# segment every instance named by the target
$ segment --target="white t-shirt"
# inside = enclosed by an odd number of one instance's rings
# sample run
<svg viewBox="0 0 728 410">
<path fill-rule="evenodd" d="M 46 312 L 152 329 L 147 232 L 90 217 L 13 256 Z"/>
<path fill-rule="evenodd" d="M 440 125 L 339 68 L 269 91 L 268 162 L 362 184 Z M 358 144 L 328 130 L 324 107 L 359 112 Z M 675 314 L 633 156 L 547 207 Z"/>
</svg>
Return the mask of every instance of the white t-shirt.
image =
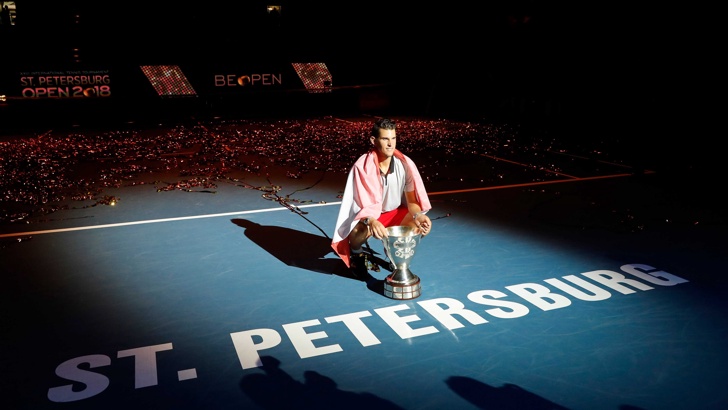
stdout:
<svg viewBox="0 0 728 410">
<path fill-rule="evenodd" d="M 414 182 L 412 177 L 407 171 L 403 163 L 397 157 L 392 157 L 390 167 L 391 172 L 385 175 L 380 172 L 380 177 L 382 182 L 383 192 L 382 212 L 387 212 L 397 209 L 401 204 L 406 203 L 406 199 L 403 193 L 414 191 Z"/>
</svg>

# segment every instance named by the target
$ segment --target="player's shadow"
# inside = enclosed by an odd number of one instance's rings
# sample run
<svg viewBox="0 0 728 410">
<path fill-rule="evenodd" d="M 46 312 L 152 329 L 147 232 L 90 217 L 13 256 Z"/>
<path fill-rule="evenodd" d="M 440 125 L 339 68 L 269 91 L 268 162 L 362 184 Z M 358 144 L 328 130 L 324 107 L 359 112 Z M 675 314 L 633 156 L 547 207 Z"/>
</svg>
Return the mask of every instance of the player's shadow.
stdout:
<svg viewBox="0 0 728 410">
<path fill-rule="evenodd" d="M 278 226 L 265 226 L 246 219 L 232 219 L 231 222 L 245 229 L 245 235 L 256 244 L 287 265 L 322 273 L 344 276 L 350 276 L 346 265 L 338 258 L 325 258 L 330 254 L 334 254 L 331 244 L 331 239 L 326 237 Z"/>
<path fill-rule="evenodd" d="M 387 400 L 370 393 L 360 393 L 340 390 L 334 380 L 315 371 L 305 371 L 303 384 L 296 380 L 287 373 L 281 370 L 279 360 L 271 356 L 261 356 L 261 373 L 252 373 L 242 377 L 239 384 L 242 391 L 256 404 L 264 409 L 300 409 L 337 410 L 341 409 L 360 410 L 370 409 L 387 410 L 403 410 L 401 407 Z"/>
<path fill-rule="evenodd" d="M 270 226 L 262 225 L 246 219 L 232 219 L 231 222 L 245 229 L 245 234 L 249 239 L 288 266 L 292 266 L 320 273 L 331 274 L 365 281 L 368 288 L 380 294 L 383 289 L 383 282 L 372 277 L 365 279 L 354 277 L 342 260 L 333 251 L 330 238 L 279 226 Z M 375 255 L 373 259 L 379 266 L 388 268 L 388 263 Z M 329 254 L 333 256 L 327 258 Z"/>
</svg>

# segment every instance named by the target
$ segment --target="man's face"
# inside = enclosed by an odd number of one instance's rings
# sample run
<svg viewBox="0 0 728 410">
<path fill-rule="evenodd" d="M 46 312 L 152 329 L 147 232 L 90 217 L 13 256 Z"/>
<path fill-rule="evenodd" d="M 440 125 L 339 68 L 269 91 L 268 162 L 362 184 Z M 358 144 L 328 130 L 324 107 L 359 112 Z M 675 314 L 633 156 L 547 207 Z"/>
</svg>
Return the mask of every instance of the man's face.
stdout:
<svg viewBox="0 0 728 410">
<path fill-rule="evenodd" d="M 371 139 L 376 151 L 378 152 L 379 156 L 389 157 L 393 156 L 394 151 L 396 147 L 396 130 L 379 129 L 379 135 L 377 138 L 373 137 Z"/>
</svg>

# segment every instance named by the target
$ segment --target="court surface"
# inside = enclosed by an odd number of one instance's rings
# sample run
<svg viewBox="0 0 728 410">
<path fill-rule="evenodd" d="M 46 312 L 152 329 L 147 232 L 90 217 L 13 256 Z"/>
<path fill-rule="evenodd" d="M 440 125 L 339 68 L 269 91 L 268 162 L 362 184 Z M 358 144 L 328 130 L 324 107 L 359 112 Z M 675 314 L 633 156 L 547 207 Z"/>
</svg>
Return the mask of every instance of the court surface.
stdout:
<svg viewBox="0 0 728 410">
<path fill-rule="evenodd" d="M 699 181 L 639 170 L 611 151 L 560 145 L 558 139 L 521 138 L 503 128 L 456 122 L 400 119 L 399 147 L 419 164 L 432 201 L 433 232 L 420 242 L 410 267 L 421 279 L 422 295 L 401 301 L 384 296 L 381 284 L 390 272 L 381 242 L 368 242 L 382 266 L 368 282 L 353 278 L 329 247 L 348 165 L 365 149 L 357 138 L 366 134 L 372 118 L 319 118 L 278 122 L 217 122 L 171 130 L 162 127 L 137 133 L 127 130 L 103 136 L 104 143 L 75 136 L 65 142 L 76 148 L 57 158 L 28 160 L 46 165 L 60 186 L 87 183 L 88 200 L 57 200 L 58 210 L 8 215 L 0 227 L 2 274 L 2 401 L 6 409 L 454 409 L 728 409 L 728 338 L 725 218 L 696 186 Z M 49 133 L 44 141 L 65 146 L 62 136 Z"/>
</svg>

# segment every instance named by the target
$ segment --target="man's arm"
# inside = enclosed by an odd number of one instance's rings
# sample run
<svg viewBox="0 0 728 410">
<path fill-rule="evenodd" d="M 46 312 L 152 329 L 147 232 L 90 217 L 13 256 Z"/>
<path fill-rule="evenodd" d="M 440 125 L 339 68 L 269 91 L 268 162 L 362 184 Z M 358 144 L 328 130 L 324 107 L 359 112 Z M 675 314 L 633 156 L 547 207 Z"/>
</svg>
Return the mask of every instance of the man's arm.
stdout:
<svg viewBox="0 0 728 410">
<path fill-rule="evenodd" d="M 411 224 L 419 228 L 423 237 L 429 234 L 432 226 L 430 218 L 425 214 L 416 199 L 416 195 L 414 191 L 409 192 L 405 192 L 405 196 L 409 213 L 413 220 Z M 403 221 L 407 224 L 410 224 L 409 221 Z"/>
</svg>

